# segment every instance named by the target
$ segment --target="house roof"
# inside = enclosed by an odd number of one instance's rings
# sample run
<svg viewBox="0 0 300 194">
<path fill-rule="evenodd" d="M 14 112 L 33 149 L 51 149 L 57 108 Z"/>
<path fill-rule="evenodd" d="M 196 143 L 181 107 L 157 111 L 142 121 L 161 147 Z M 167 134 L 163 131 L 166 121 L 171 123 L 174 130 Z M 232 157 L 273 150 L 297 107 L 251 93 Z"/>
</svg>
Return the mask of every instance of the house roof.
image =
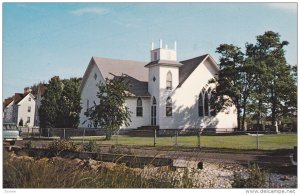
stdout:
<svg viewBox="0 0 300 194">
<path fill-rule="evenodd" d="M 13 100 L 13 97 L 10 97 L 4 100 L 4 107 L 8 106 L 12 101 L 13 103 L 14 98 Z"/>
<path fill-rule="evenodd" d="M 23 98 L 29 94 L 29 93 L 24 94 L 20 93 L 15 93 L 14 100 L 16 105 L 17 104 L 23 99 Z"/>
</svg>

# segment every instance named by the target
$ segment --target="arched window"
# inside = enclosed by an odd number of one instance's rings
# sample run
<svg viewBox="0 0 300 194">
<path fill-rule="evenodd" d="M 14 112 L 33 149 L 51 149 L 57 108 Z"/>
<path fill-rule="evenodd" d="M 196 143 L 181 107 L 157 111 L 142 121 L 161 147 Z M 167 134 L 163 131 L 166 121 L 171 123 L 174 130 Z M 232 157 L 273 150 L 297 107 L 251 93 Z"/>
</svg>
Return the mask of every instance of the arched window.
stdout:
<svg viewBox="0 0 300 194">
<path fill-rule="evenodd" d="M 209 116 L 209 99 L 208 92 L 206 92 L 204 96 L 204 112 L 205 116 Z"/>
<path fill-rule="evenodd" d="M 166 89 L 171 90 L 172 88 L 172 74 L 170 71 L 167 73 L 166 82 Z"/>
<path fill-rule="evenodd" d="M 156 99 L 153 95 L 153 97 L 152 104 L 155 105 L 157 104 Z"/>
<path fill-rule="evenodd" d="M 198 102 L 198 111 L 199 117 L 203 117 L 204 115 L 204 106 L 203 99 L 204 101 L 203 95 L 202 91 L 201 93 L 200 91 Z"/>
<path fill-rule="evenodd" d="M 143 116 L 143 112 L 142 99 L 139 97 L 137 100 L 136 115 L 138 117 L 142 117 Z"/>
<path fill-rule="evenodd" d="M 171 97 L 168 97 L 166 101 L 166 115 L 167 117 L 172 116 L 172 101 Z"/>
<path fill-rule="evenodd" d="M 217 98 L 216 100 L 215 96 L 213 92 L 210 92 L 210 97 L 209 95 L 210 103 L 210 116 L 216 116 L 216 102 Z"/>
</svg>

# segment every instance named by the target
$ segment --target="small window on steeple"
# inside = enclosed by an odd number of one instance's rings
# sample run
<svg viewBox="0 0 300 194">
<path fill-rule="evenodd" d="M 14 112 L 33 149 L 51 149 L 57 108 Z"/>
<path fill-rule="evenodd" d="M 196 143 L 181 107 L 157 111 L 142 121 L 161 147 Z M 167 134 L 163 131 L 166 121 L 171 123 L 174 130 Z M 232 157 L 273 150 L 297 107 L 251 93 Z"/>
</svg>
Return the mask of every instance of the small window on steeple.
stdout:
<svg viewBox="0 0 300 194">
<path fill-rule="evenodd" d="M 97 78 L 97 74 L 95 72 L 94 77 L 95 81 Z"/>
</svg>

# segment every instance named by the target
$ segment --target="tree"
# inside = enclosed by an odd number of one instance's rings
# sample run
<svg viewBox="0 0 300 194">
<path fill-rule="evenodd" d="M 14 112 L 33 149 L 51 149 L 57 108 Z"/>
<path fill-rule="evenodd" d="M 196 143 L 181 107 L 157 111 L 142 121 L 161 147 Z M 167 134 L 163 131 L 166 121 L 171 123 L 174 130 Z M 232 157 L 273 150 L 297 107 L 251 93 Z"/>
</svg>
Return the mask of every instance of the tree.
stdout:
<svg viewBox="0 0 300 194">
<path fill-rule="evenodd" d="M 57 75 L 50 80 L 42 100 L 40 110 L 39 108 L 40 127 L 45 128 L 50 127 L 63 128 L 74 128 L 78 127 L 79 121 L 79 114 L 81 110 L 79 89 L 80 83 L 79 79 L 75 78 L 61 80 Z"/>
<path fill-rule="evenodd" d="M 256 78 L 256 88 L 253 92 L 253 96 L 256 100 L 252 102 L 257 102 L 256 107 L 258 107 L 257 111 L 261 112 L 265 112 L 266 114 L 271 113 L 270 118 L 271 116 L 272 125 L 274 126 L 276 121 L 278 120 L 281 115 L 284 115 L 293 110 L 289 108 L 293 107 L 294 111 L 296 107 L 295 101 L 297 89 L 295 80 L 293 77 L 292 67 L 286 63 L 286 61 L 283 47 L 289 44 L 287 41 L 281 41 L 279 34 L 271 31 L 267 31 L 262 35 L 257 36 L 257 41 L 256 45 L 251 46 L 253 53 L 250 55 L 248 57 L 255 61 L 257 68 L 259 69 L 259 73 Z"/>
<path fill-rule="evenodd" d="M 61 108 L 59 109 L 57 114 L 58 114 L 56 121 L 56 127 L 61 128 L 69 127 L 76 128 L 77 128 L 79 124 L 79 119 L 81 108 L 81 104 L 80 99 L 81 101 L 79 90 L 80 84 L 79 79 L 75 78 L 70 78 L 72 79 L 68 79 L 62 80 L 63 88 L 63 90 L 61 94 L 60 99 L 58 103 Z"/>
<path fill-rule="evenodd" d="M 243 71 L 244 66 L 244 55 L 241 51 L 240 48 L 231 44 L 221 44 L 216 51 L 217 53 L 221 54 L 219 66 L 220 70 L 219 71 L 217 80 L 210 80 L 210 83 L 216 83 L 216 88 L 212 91 L 214 99 L 212 99 L 215 103 L 217 112 L 225 108 L 230 106 L 235 105 L 237 112 L 237 122 L 238 126 L 237 127 L 239 131 L 242 127 L 241 122 L 241 115 L 244 101 L 243 99 L 244 91 L 246 86 L 245 83 L 245 79 Z"/>
<path fill-rule="evenodd" d="M 112 79 L 106 79 L 104 83 L 99 82 L 98 87 L 99 91 L 97 93 L 97 98 L 99 99 L 99 103 L 88 109 L 85 114 L 89 120 L 93 122 L 95 127 L 100 127 L 105 129 L 106 139 L 111 139 L 112 134 L 122 126 L 122 125 L 129 126 L 129 122 L 131 122 L 130 116 L 131 114 L 128 107 L 125 106 L 125 101 L 126 93 L 128 90 L 128 83 L 125 82 L 124 75 L 119 77 L 115 77 Z"/>
<path fill-rule="evenodd" d="M 56 127 L 57 115 L 60 110 L 59 103 L 61 96 L 62 90 L 63 90 L 62 86 L 62 82 L 58 76 L 55 76 L 50 79 L 48 84 L 47 89 L 44 94 L 43 98 L 41 101 L 41 105 L 39 109 L 39 111 L 40 127 L 43 128 Z"/>
</svg>

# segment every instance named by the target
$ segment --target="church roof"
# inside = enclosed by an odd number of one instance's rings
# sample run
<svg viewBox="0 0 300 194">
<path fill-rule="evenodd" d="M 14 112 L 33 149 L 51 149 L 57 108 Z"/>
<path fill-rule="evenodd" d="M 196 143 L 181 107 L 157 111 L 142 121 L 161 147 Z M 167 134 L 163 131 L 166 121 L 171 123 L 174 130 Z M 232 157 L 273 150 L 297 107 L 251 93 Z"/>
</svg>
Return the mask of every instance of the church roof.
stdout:
<svg viewBox="0 0 300 194">
<path fill-rule="evenodd" d="M 135 96 L 145 97 L 149 97 L 151 96 L 148 91 L 148 82 L 144 81 L 141 81 L 134 78 L 125 74 L 124 75 L 124 82 L 129 84 L 128 85 L 129 91 L 128 90 L 127 95 L 132 97 Z"/>
<path fill-rule="evenodd" d="M 148 70 L 143 67 L 147 64 L 144 62 L 128 60 L 124 60 L 114 59 L 105 58 L 93 57 L 94 60 L 98 67 L 101 71 L 102 75 L 104 78 L 108 78 L 110 79 L 114 77 L 113 75 L 120 76 L 123 74 L 125 74 L 134 78 L 140 81 L 148 81 Z"/>
<path fill-rule="evenodd" d="M 179 88 L 183 83 L 190 75 L 198 66 L 201 63 L 205 60 L 207 56 L 209 56 L 209 55 L 207 54 L 194 58 L 179 62 L 183 64 L 180 68 L 179 66 Z"/>
<path fill-rule="evenodd" d="M 216 62 L 210 57 L 209 53 L 201 56 L 179 62 L 173 61 L 159 60 L 148 63 L 139 61 L 126 60 L 112 59 L 108 58 L 92 57 L 91 61 L 87 70 L 86 71 L 82 81 L 81 90 L 84 84 L 91 69 L 91 65 L 94 64 L 98 67 L 104 79 L 106 78 L 111 79 L 118 76 L 125 75 L 126 79 L 124 79 L 130 83 L 129 88 L 129 96 L 150 96 L 148 89 L 148 69 L 144 67 L 154 66 L 159 64 L 171 66 L 175 66 L 179 67 L 179 83 L 178 87 L 180 87 L 191 74 L 202 62 L 208 58 L 214 63 L 215 68 L 218 68 Z"/>
</svg>

